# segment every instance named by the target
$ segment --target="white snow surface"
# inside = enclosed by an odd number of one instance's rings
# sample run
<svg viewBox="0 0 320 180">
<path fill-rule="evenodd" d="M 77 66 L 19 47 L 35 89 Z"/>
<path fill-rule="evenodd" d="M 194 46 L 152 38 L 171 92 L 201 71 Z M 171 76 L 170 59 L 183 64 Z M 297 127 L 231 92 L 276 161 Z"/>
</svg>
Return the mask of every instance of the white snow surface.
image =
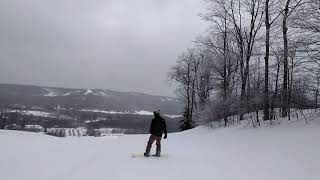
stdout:
<svg viewBox="0 0 320 180">
<path fill-rule="evenodd" d="M 55 117 L 55 115 L 51 113 L 40 111 L 33 110 L 29 110 L 27 111 L 17 111 L 19 112 L 26 115 L 40 116 L 43 117 Z"/>
<path fill-rule="evenodd" d="M 0 130 L 0 137 L 1 146 L 0 151 L 0 169 L 1 179 L 6 180 L 86 180 L 91 179 L 130 180 L 193 180 L 197 179 L 234 180 L 319 180 L 320 174 L 319 168 L 320 162 L 320 117 L 308 125 L 302 120 L 297 121 L 293 120 L 289 123 L 283 123 L 279 125 L 272 125 L 265 124 L 261 127 L 257 128 L 238 126 L 213 130 L 206 127 L 199 127 L 189 131 L 178 133 L 170 133 L 167 140 L 162 140 L 162 153 L 170 156 L 161 158 L 131 158 L 130 153 L 143 153 L 149 135 L 127 135 L 116 137 L 103 137 L 99 138 L 89 137 L 78 138 L 74 137 L 61 138 L 48 136 L 40 133 L 34 133 Z"/>
<path fill-rule="evenodd" d="M 84 95 L 92 94 L 94 92 L 90 89 L 87 89 L 87 90 Z"/>
<path fill-rule="evenodd" d="M 180 118 L 184 116 L 180 115 L 164 115 L 164 116 L 172 118 Z"/>
<path fill-rule="evenodd" d="M 44 130 L 43 126 L 39 125 L 25 125 L 25 128 L 30 129 L 35 129 Z"/>
<path fill-rule="evenodd" d="M 70 96 L 71 94 L 71 92 L 69 92 L 62 95 L 63 96 Z"/>
<path fill-rule="evenodd" d="M 49 88 L 43 88 L 46 92 L 47 90 L 47 94 L 43 95 L 45 96 L 50 97 L 55 97 L 59 94 L 57 94 L 55 89 Z"/>
<path fill-rule="evenodd" d="M 132 114 L 140 115 L 144 115 L 151 116 L 155 113 L 148 111 L 143 110 L 139 111 L 136 111 Z"/>
</svg>

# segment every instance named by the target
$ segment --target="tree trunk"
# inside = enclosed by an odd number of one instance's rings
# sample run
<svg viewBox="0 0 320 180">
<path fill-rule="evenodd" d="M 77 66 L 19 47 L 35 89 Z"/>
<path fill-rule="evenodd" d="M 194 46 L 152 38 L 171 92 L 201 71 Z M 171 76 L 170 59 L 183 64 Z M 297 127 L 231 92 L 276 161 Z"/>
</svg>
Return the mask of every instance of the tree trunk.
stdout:
<svg viewBox="0 0 320 180">
<path fill-rule="evenodd" d="M 284 60 L 284 67 L 283 84 L 283 88 L 282 107 L 282 117 L 287 117 L 288 113 L 288 73 L 288 56 L 289 52 L 288 45 L 288 38 L 287 33 L 288 29 L 287 24 L 287 19 L 288 17 L 290 0 L 287 0 L 286 3 L 283 16 L 283 20 L 282 24 L 284 48 L 283 47 L 284 52 L 283 56 Z"/>
<path fill-rule="evenodd" d="M 190 119 L 194 118 L 193 117 L 193 112 L 195 107 L 196 109 L 195 97 L 195 93 L 194 89 L 195 85 L 195 77 L 192 81 L 192 87 L 191 100 L 191 104 L 190 115 Z"/>
<path fill-rule="evenodd" d="M 319 88 L 319 76 L 317 73 L 317 80 L 315 94 L 315 110 L 317 110 L 318 106 L 318 101 L 319 91 L 318 86 Z"/>
<path fill-rule="evenodd" d="M 0 115 L 0 129 L 4 129 L 5 124 L 4 120 L 4 116 L 2 112 Z"/>
<path fill-rule="evenodd" d="M 246 80 L 245 75 L 244 58 L 244 47 L 243 41 L 241 36 L 239 35 L 240 42 L 238 43 L 240 51 L 240 56 L 239 54 L 240 60 L 239 58 L 240 64 L 240 71 L 241 83 L 240 98 L 241 108 L 244 105 L 246 89 Z M 242 120 L 244 119 L 243 114 L 244 114 L 242 109 L 240 109 L 240 114 L 239 119 Z"/>
<path fill-rule="evenodd" d="M 291 116 L 290 117 L 291 112 L 290 114 L 291 108 L 291 101 L 292 93 L 293 77 L 293 59 L 294 59 L 292 56 L 291 66 L 290 79 L 289 83 L 290 82 L 289 92 L 288 101 L 288 120 L 290 120 Z"/>
<path fill-rule="evenodd" d="M 243 71 L 241 79 L 242 80 L 241 83 L 241 93 L 240 98 L 241 102 L 241 106 L 242 108 L 244 107 L 247 111 L 247 107 L 246 107 L 248 102 L 246 98 L 248 98 L 248 96 L 246 97 L 247 78 L 249 73 L 249 64 L 250 56 L 247 56 L 246 59 L 246 66 L 242 65 L 243 67 Z M 243 120 L 243 113 L 244 115 L 243 109 L 242 109 L 240 115 L 240 120 Z"/>
<path fill-rule="evenodd" d="M 318 102 L 318 96 L 319 92 L 317 88 L 316 90 L 315 101 L 315 107 L 317 110 Z"/>
<path fill-rule="evenodd" d="M 225 12 L 224 24 L 224 28 L 223 47 L 223 104 L 226 105 L 227 97 L 228 86 L 227 67 L 227 12 Z M 226 106 L 225 106 L 223 114 L 224 118 L 225 126 L 229 125 L 228 124 L 227 111 Z"/>
<path fill-rule="evenodd" d="M 270 31 L 269 12 L 269 0 L 266 0 L 265 5 L 265 16 L 266 34 L 266 38 L 265 47 L 266 51 L 265 58 L 265 77 L 264 96 L 264 103 L 263 120 L 265 121 L 270 119 L 269 114 L 269 88 L 268 90 L 269 82 L 269 64 L 270 40 Z"/>
<path fill-rule="evenodd" d="M 271 114 L 272 112 L 271 118 L 275 119 L 275 114 L 274 110 L 275 106 L 275 101 L 277 96 L 278 90 L 279 73 L 280 69 L 280 61 L 279 59 L 277 65 L 276 80 L 275 91 L 272 98 L 271 109 Z"/>
</svg>

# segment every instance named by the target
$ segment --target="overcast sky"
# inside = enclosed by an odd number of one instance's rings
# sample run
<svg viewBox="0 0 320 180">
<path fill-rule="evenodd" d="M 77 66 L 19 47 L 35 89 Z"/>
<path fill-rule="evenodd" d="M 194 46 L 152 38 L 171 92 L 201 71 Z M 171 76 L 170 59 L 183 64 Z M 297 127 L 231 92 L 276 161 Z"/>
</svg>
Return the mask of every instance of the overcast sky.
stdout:
<svg viewBox="0 0 320 180">
<path fill-rule="evenodd" d="M 99 88 L 123 91 L 132 91 L 149 93 L 157 95 L 164 95 L 173 96 L 174 88 L 169 86 L 167 79 L 167 73 L 171 66 L 175 64 L 178 54 L 192 45 L 192 40 L 205 30 L 205 24 L 197 14 L 203 11 L 203 0 L 26 0 L 0 0 L 0 83 L 15 83 L 76 88 Z"/>
</svg>

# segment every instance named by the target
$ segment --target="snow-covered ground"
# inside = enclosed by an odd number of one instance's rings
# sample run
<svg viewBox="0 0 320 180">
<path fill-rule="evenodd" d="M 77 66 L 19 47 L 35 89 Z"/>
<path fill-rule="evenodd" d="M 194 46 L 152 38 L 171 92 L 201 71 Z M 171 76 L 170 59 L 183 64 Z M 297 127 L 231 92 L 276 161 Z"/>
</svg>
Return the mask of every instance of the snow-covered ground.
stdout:
<svg viewBox="0 0 320 180">
<path fill-rule="evenodd" d="M 51 113 L 40 111 L 32 110 L 28 110 L 30 111 L 11 111 L 14 112 L 19 112 L 25 115 L 41 116 L 42 117 L 49 117 L 53 118 L 57 116 Z"/>
<path fill-rule="evenodd" d="M 47 94 L 43 95 L 45 96 L 50 97 L 56 97 L 57 95 L 57 93 L 55 89 L 51 88 L 43 88 L 46 92 L 47 90 Z"/>
<path fill-rule="evenodd" d="M 88 89 L 84 95 L 92 94 L 94 92 L 90 89 Z"/>
<path fill-rule="evenodd" d="M 169 134 L 167 140 L 163 140 L 163 154 L 168 154 L 168 157 L 158 158 L 131 158 L 130 153 L 143 153 L 149 135 L 127 135 L 116 137 L 103 137 L 99 138 L 89 137 L 79 138 L 75 137 L 59 138 L 33 133 L 13 131 L 0 131 L 0 179 L 5 180 L 85 180 L 91 179 L 130 180 L 200 180 L 204 179 L 225 180 L 320 180 L 320 140 L 320 117 L 307 124 L 302 120 L 272 125 L 265 124 L 261 127 L 257 128 L 238 126 L 213 130 L 206 127 L 199 127 L 189 131 L 178 133 Z"/>
</svg>

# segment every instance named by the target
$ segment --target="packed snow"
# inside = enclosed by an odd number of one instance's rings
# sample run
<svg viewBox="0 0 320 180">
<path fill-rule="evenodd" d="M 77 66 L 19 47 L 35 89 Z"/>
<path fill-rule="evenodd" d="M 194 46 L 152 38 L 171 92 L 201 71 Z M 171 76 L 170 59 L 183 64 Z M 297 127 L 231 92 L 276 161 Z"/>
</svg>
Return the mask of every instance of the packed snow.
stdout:
<svg viewBox="0 0 320 180">
<path fill-rule="evenodd" d="M 0 140 L 1 144 L 0 153 L 0 169 L 1 179 L 8 180 L 19 180 L 24 179 L 29 180 L 76 180 L 103 179 L 122 180 L 126 179 L 139 180 L 161 180 L 165 179 L 180 180 L 209 179 L 228 180 L 318 180 L 320 176 L 319 166 L 320 162 L 320 140 L 320 117 L 306 124 L 302 119 L 289 122 L 275 123 L 271 125 L 265 122 L 262 127 L 254 128 L 241 125 L 213 130 L 207 127 L 199 127 L 192 130 L 178 133 L 170 133 L 167 140 L 162 140 L 162 152 L 167 157 L 159 158 L 131 158 L 131 153 L 143 153 L 149 135 L 128 135 L 112 137 L 102 137 L 98 138 L 90 137 L 71 137 L 63 138 L 53 137 L 42 134 L 14 131 L 0 131 Z"/>
</svg>

